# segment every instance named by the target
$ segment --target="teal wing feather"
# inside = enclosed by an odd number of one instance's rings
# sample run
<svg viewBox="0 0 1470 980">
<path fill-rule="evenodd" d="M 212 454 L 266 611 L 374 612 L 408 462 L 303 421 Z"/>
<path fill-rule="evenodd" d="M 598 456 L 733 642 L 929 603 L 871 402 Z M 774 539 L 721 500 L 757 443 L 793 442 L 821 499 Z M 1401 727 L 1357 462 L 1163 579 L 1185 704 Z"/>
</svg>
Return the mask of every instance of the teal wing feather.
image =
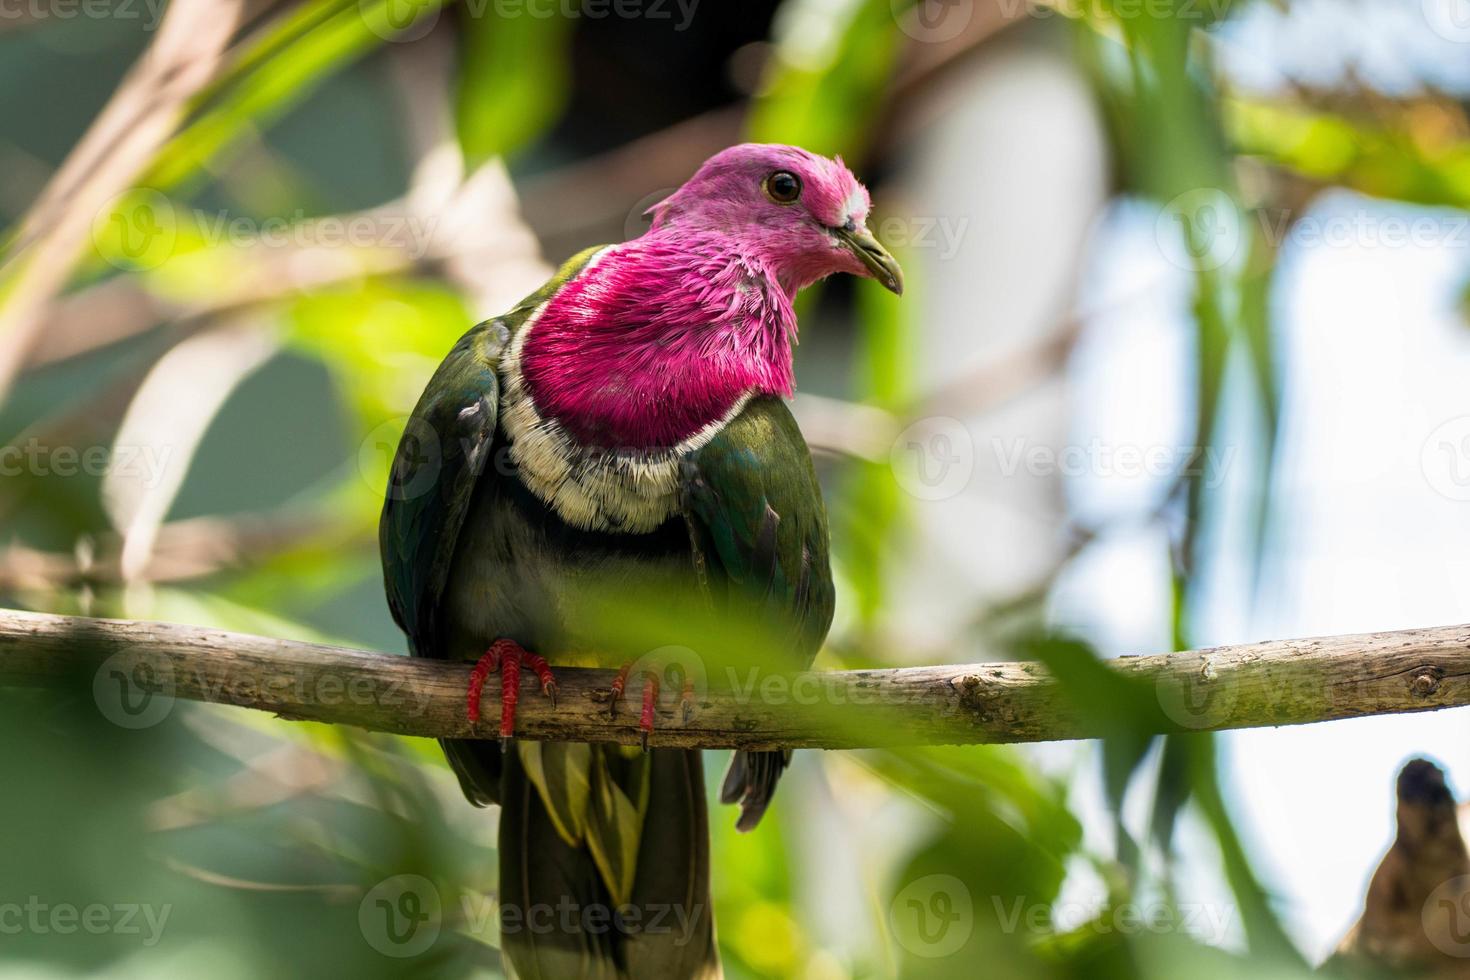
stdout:
<svg viewBox="0 0 1470 980">
<path fill-rule="evenodd" d="M 808 448 L 789 410 L 778 398 L 754 398 L 736 418 L 682 465 L 683 508 L 691 533 L 696 571 L 707 583 L 712 597 L 721 596 L 732 622 L 754 622 L 790 652 L 792 669 L 809 667 L 831 626 L 835 595 L 830 569 L 826 511 Z M 790 758 L 790 752 L 741 752 L 734 755 L 721 790 L 721 802 L 741 804 L 738 829 L 749 830 L 758 823 Z"/>
<path fill-rule="evenodd" d="M 405 428 L 392 465 L 379 528 L 379 540 L 386 592 L 393 617 L 406 635 L 413 655 L 440 658 L 447 656 L 447 624 L 441 621 L 446 581 L 477 484 L 495 452 L 500 390 L 499 361 L 514 336 L 545 301 L 586 265 L 598 249 L 589 249 L 568 261 L 556 276 L 506 314 L 472 327 L 451 350 L 428 383 Z M 498 801 L 502 769 L 499 751 L 472 740 L 440 739 L 442 747 L 468 798 L 479 806 Z"/>
<path fill-rule="evenodd" d="M 504 315 L 471 327 L 444 359 L 426 387 L 407 424 L 393 462 L 379 528 L 379 542 L 387 595 L 394 619 L 409 638 L 411 653 L 436 658 L 444 655 L 439 612 L 446 579 L 479 476 L 494 454 L 500 390 L 499 359 L 533 312 L 582 269 L 601 247 L 586 250 L 569 260 L 552 279 Z"/>
<path fill-rule="evenodd" d="M 462 337 L 436 371 L 408 421 L 391 469 L 379 531 L 386 592 L 394 619 L 409 638 L 411 651 L 418 656 L 441 656 L 438 620 L 440 601 L 456 543 L 479 476 L 493 451 L 499 404 L 498 358 L 510 334 L 504 321 L 492 320 L 474 327 Z"/>
<path fill-rule="evenodd" d="M 791 652 L 791 668 L 809 667 L 830 627 L 835 597 L 830 569 L 826 510 L 809 451 L 790 411 L 778 398 L 758 398 L 682 465 L 683 507 L 692 532 L 697 569 L 731 608 L 755 609 Z"/>
</svg>

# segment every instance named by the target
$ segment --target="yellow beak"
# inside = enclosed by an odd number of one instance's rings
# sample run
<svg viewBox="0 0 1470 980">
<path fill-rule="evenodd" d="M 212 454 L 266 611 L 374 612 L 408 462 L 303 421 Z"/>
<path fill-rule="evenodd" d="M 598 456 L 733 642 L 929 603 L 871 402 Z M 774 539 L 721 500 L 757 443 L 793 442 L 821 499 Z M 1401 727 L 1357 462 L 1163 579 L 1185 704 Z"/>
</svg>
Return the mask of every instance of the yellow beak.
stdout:
<svg viewBox="0 0 1470 980">
<path fill-rule="evenodd" d="M 837 228 L 835 234 L 869 271 L 878 282 L 897 295 L 902 295 L 904 284 L 902 270 L 898 263 L 865 226 L 859 226 L 852 228 Z"/>
</svg>

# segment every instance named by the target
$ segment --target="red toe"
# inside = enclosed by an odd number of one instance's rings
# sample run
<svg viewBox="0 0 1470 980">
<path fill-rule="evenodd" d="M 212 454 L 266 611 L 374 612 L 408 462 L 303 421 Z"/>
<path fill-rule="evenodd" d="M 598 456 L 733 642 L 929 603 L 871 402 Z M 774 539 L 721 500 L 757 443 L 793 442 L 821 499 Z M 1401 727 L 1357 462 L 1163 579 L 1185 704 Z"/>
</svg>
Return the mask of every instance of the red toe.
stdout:
<svg viewBox="0 0 1470 980">
<path fill-rule="evenodd" d="M 484 686 L 489 675 L 498 669 L 500 658 L 499 643 L 492 645 L 478 661 L 472 670 L 468 688 L 467 713 L 470 724 L 477 724 L 480 717 L 480 703 Z"/>
<path fill-rule="evenodd" d="M 625 662 L 621 666 L 611 686 L 611 696 L 609 702 L 609 718 L 616 717 L 618 704 L 624 694 L 627 680 L 632 667 L 632 662 Z"/>
<path fill-rule="evenodd" d="M 502 740 L 508 739 L 513 735 L 515 712 L 518 703 L 520 668 L 524 652 L 516 646 L 503 652 L 501 663 L 501 709 L 500 736 Z"/>
<path fill-rule="evenodd" d="M 651 670 L 643 674 L 644 682 L 640 723 L 642 746 L 647 751 L 650 736 L 654 728 L 655 718 L 655 709 L 659 693 L 660 683 L 658 675 Z"/>
<path fill-rule="evenodd" d="M 556 706 L 557 683 L 547 661 L 539 655 L 529 652 L 524 652 L 524 661 L 533 671 L 540 682 L 543 694 L 551 698 L 553 707 Z"/>
<path fill-rule="evenodd" d="M 681 713 L 682 723 L 687 725 L 692 717 L 694 710 L 695 692 L 693 679 L 686 677 L 681 690 Z"/>
<path fill-rule="evenodd" d="M 519 697 L 520 668 L 523 662 L 531 668 L 538 678 L 544 692 L 554 698 L 556 686 L 550 667 L 544 658 L 526 651 L 512 640 L 502 639 L 492 644 L 472 670 L 468 691 L 467 713 L 472 725 L 479 722 L 483 688 L 490 674 L 497 671 L 501 674 L 501 715 L 499 734 L 503 742 L 513 736 L 515 715 Z"/>
</svg>

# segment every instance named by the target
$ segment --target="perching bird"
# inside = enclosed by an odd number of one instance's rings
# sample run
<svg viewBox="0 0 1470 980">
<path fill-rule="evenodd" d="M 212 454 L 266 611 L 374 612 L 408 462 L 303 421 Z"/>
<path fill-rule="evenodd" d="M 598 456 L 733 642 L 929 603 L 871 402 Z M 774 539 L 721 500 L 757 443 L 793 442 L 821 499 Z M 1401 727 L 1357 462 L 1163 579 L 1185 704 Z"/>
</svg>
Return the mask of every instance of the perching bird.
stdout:
<svg viewBox="0 0 1470 980">
<path fill-rule="evenodd" d="M 1440 767 L 1423 758 L 1414 758 L 1405 765 L 1397 777 L 1396 837 L 1369 881 L 1362 914 L 1322 969 L 1338 977 L 1470 978 L 1470 872 L 1470 855 L 1461 827 L 1461 815 Z"/>
<path fill-rule="evenodd" d="M 451 350 L 422 394 L 394 460 L 379 534 L 391 610 L 417 656 L 476 661 L 467 712 L 476 721 L 484 677 L 501 672 L 500 742 L 445 738 L 442 746 L 470 801 L 501 806 L 499 858 L 503 948 L 519 977 L 687 978 L 720 976 L 710 909 L 707 818 L 701 759 L 697 751 L 520 741 L 507 753 L 523 665 L 554 698 L 553 664 L 626 664 L 666 644 L 686 645 L 703 658 L 755 631 L 778 638 L 789 670 L 808 667 L 830 626 L 834 601 L 825 510 L 807 446 L 783 400 L 793 395 L 794 296 L 805 286 L 837 271 L 872 277 L 899 294 L 902 271 L 866 227 L 870 196 L 844 165 L 791 146 L 744 144 L 716 154 L 674 194 L 653 208 L 651 229 L 637 240 L 586 250 L 510 312 L 474 327 Z M 788 752 L 737 752 L 722 785 L 721 800 L 740 803 L 739 828 L 753 828 L 768 805 Z M 658 696 L 656 670 L 643 682 L 641 724 L 647 740 Z M 625 665 L 610 697 L 615 711 L 628 672 Z"/>
</svg>

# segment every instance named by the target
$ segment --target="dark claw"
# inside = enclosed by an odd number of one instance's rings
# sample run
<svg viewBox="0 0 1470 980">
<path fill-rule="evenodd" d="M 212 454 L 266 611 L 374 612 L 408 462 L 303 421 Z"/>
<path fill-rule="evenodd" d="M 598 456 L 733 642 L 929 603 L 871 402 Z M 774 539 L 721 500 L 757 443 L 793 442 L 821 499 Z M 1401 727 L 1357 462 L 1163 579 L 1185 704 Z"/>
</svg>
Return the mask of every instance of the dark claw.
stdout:
<svg viewBox="0 0 1470 980">
<path fill-rule="evenodd" d="M 632 663 L 624 663 L 620 668 L 610 690 L 610 697 L 608 709 L 608 717 L 611 721 L 616 718 L 618 703 L 624 693 L 626 682 Z"/>
<path fill-rule="evenodd" d="M 694 712 L 694 694 L 692 682 L 686 680 L 681 692 L 681 705 L 682 723 L 687 725 L 691 719 Z"/>
<path fill-rule="evenodd" d="M 649 736 L 656 723 L 655 717 L 659 692 L 659 676 L 650 670 L 643 673 L 644 685 L 642 696 L 642 706 L 640 716 L 640 728 L 642 732 L 642 746 L 645 752 L 648 750 Z"/>
</svg>

